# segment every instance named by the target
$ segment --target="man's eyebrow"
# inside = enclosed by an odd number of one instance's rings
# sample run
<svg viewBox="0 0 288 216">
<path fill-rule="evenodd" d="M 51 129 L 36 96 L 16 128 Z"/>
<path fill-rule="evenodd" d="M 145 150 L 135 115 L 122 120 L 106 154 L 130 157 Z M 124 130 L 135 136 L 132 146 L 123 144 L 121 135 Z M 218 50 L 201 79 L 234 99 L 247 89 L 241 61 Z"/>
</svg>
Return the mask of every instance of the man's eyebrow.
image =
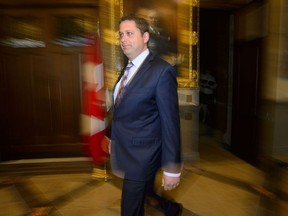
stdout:
<svg viewBox="0 0 288 216">
<path fill-rule="evenodd" d="M 132 33 L 133 33 L 135 32 L 131 30 L 127 30 L 125 31 L 119 31 L 119 34 Z"/>
</svg>

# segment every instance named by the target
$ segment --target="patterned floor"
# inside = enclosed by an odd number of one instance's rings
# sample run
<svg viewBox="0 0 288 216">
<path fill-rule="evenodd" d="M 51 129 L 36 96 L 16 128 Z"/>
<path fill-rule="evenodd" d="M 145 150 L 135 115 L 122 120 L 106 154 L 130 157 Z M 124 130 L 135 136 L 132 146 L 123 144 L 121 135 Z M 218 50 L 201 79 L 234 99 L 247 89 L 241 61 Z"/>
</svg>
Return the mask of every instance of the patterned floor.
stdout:
<svg viewBox="0 0 288 216">
<path fill-rule="evenodd" d="M 223 148 L 221 133 L 209 130 L 205 127 L 200 130 L 199 143 L 199 160 L 185 163 L 180 186 L 172 192 L 163 191 L 161 187 L 157 188 L 158 193 L 182 203 L 184 207 L 183 216 L 199 215 L 204 216 L 244 216 L 287 215 L 288 209 L 287 200 L 287 167 L 282 164 L 269 172 L 264 172 L 244 162 Z M 62 159 L 50 159 L 11 161 L 0 164 L 0 216 L 42 216 L 46 215 L 57 216 L 116 216 L 120 215 L 121 180 L 109 174 L 109 167 L 106 178 L 96 178 L 93 165 L 87 158 L 64 158 Z M 150 206 L 146 206 L 146 216 L 159 216 L 163 214 Z M 160 176 L 158 176 L 156 185 L 160 185 Z"/>
</svg>

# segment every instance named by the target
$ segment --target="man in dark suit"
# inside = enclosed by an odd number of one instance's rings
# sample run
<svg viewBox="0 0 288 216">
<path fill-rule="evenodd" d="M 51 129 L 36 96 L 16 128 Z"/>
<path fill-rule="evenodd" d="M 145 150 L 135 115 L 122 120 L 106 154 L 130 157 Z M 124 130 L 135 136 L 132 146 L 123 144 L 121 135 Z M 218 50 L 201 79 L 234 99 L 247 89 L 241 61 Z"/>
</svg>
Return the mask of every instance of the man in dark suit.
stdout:
<svg viewBox="0 0 288 216">
<path fill-rule="evenodd" d="M 152 199 L 156 200 L 166 216 L 173 216 L 180 215 L 182 207 L 180 204 L 167 200 L 157 195 L 153 191 L 155 176 L 160 167 L 163 169 L 162 185 L 165 190 L 171 190 L 179 185 L 181 170 L 180 128 L 176 73 L 174 68 L 168 63 L 162 59 L 153 55 L 148 49 L 149 33 L 149 25 L 145 19 L 130 15 L 121 18 L 119 26 L 120 45 L 129 62 L 131 67 L 127 77 L 123 70 L 118 79 L 114 88 L 113 95 L 114 106 L 112 119 L 110 157 L 113 172 L 123 178 L 121 209 L 121 216 L 144 216 L 144 203 L 146 198 Z M 122 89 L 122 79 L 127 82 L 123 91 Z"/>
</svg>

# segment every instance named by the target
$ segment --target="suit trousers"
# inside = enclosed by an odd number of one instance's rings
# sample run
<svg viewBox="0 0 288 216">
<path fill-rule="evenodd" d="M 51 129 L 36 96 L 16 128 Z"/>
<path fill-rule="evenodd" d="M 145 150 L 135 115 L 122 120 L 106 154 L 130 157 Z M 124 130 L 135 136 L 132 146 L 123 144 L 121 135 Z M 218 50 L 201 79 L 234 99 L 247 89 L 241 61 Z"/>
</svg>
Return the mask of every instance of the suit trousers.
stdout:
<svg viewBox="0 0 288 216">
<path fill-rule="evenodd" d="M 146 182 L 144 181 L 136 181 L 124 179 L 122 189 L 121 210 L 121 216 L 144 216 L 144 202 L 146 191 Z"/>
<path fill-rule="evenodd" d="M 155 181 L 156 173 L 150 178 L 150 180 L 143 181 L 139 181 L 129 180 L 124 178 L 123 183 L 122 190 L 121 211 L 121 216 L 144 216 L 144 206 L 145 200 L 147 197 L 151 197 L 155 199 L 159 198 L 159 196 L 155 194 L 154 189 L 154 185 Z"/>
</svg>

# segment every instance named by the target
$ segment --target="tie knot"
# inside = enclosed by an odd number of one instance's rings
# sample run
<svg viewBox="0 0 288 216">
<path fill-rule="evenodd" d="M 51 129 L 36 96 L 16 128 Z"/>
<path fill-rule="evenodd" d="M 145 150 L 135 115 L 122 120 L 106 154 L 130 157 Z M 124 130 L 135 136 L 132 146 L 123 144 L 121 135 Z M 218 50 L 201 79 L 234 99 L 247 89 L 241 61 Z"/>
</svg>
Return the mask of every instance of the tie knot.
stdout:
<svg viewBox="0 0 288 216">
<path fill-rule="evenodd" d="M 131 62 L 129 62 L 126 67 L 125 70 L 125 71 L 129 71 L 132 66 L 133 68 L 133 63 Z"/>
</svg>

